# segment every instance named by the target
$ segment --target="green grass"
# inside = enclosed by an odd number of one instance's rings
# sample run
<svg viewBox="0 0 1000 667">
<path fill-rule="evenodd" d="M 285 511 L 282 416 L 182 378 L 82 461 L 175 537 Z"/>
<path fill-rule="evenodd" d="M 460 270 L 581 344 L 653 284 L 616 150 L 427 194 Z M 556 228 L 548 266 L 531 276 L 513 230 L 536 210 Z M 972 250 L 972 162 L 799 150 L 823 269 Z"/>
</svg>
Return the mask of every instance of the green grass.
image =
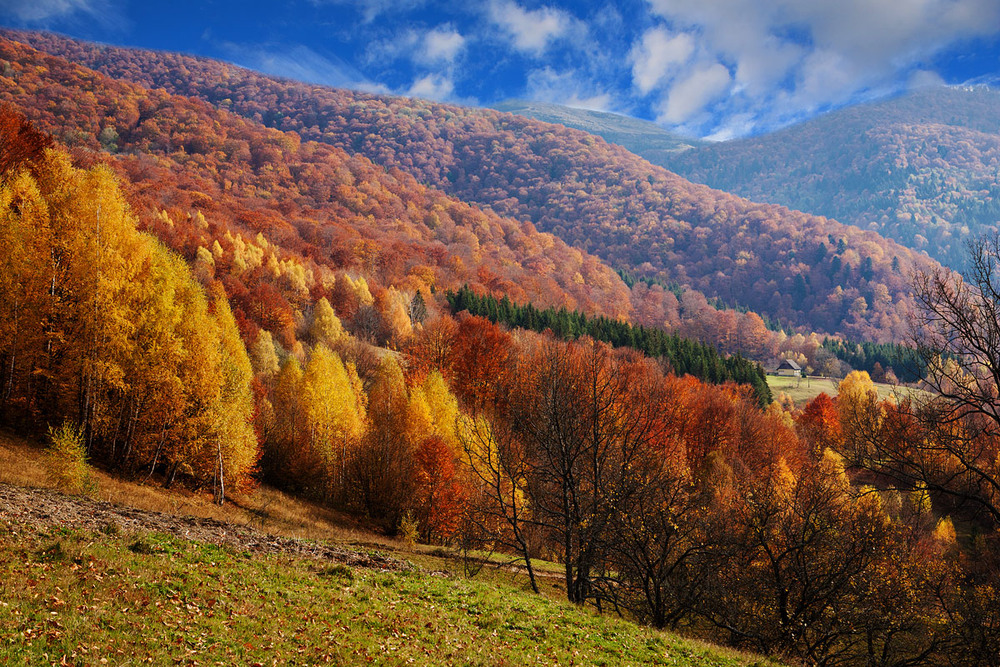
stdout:
<svg viewBox="0 0 1000 667">
<path fill-rule="evenodd" d="M 0 523 L 0 663 L 13 665 L 70 664 L 88 665 L 263 664 L 621 665 L 628 664 L 727 666 L 774 663 L 669 635 L 500 584 L 433 575 L 420 570 L 385 573 L 290 558 L 260 558 L 201 543 L 188 542 L 160 535 L 127 536 L 56 530 L 45 532 Z"/>
</svg>

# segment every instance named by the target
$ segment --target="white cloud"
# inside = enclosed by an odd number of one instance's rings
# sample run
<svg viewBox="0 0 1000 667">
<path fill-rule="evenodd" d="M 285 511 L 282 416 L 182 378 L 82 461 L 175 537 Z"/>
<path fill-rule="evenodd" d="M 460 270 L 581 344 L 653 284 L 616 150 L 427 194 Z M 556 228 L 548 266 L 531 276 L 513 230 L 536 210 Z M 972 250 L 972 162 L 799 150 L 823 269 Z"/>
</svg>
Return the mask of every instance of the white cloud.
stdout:
<svg viewBox="0 0 1000 667">
<path fill-rule="evenodd" d="M 0 0 L 0 16 L 9 15 L 16 22 L 25 25 L 46 26 L 58 21 L 79 19 L 83 16 L 113 28 L 124 28 L 126 24 L 117 5 L 110 0 Z"/>
<path fill-rule="evenodd" d="M 264 73 L 317 84 L 377 93 L 390 93 L 386 86 L 368 80 L 362 73 L 344 61 L 333 56 L 324 56 L 302 45 L 290 47 L 263 45 L 239 45 L 231 43 L 222 43 L 221 47 L 235 63 Z"/>
<path fill-rule="evenodd" d="M 333 5 L 354 7 L 362 16 L 363 23 L 369 24 L 384 14 L 397 14 L 401 12 L 413 10 L 423 6 L 426 0 L 310 0 L 311 4 L 316 6 Z"/>
<path fill-rule="evenodd" d="M 732 79 L 729 71 L 721 62 L 700 66 L 684 78 L 671 87 L 664 101 L 658 121 L 674 124 L 681 124 L 686 122 L 724 94 L 729 89 Z"/>
<path fill-rule="evenodd" d="M 905 88 L 911 71 L 919 82 L 928 80 L 928 74 L 916 75 L 921 63 L 943 47 L 956 41 L 1000 33 L 1000 3 L 995 0 L 647 0 L 654 14 L 662 18 L 674 33 L 692 34 L 697 40 L 695 54 L 684 73 L 675 76 L 684 82 L 670 89 L 661 103 L 662 119 L 693 118 L 697 101 L 706 99 L 706 91 L 712 91 L 718 100 L 723 80 L 720 69 L 711 76 L 704 70 L 706 61 L 723 63 L 733 73 L 729 98 L 720 104 L 721 121 L 715 127 L 716 135 L 735 132 L 742 128 L 778 125 L 826 106 L 846 103 L 872 94 Z M 647 93 L 666 83 L 660 69 L 645 65 L 653 60 L 644 40 L 633 47 L 633 81 L 639 90 Z M 744 113 L 753 108 L 755 118 L 749 122 Z M 696 94 L 692 101 L 684 101 L 693 90 Z"/>
<path fill-rule="evenodd" d="M 406 93 L 407 96 L 416 97 L 437 101 L 446 101 L 452 98 L 454 94 L 454 82 L 447 76 L 436 74 L 428 74 L 418 79 L 414 82 Z"/>
<path fill-rule="evenodd" d="M 510 37 L 515 48 L 523 52 L 536 55 L 544 53 L 552 41 L 567 34 L 575 22 L 570 15 L 560 10 L 545 6 L 536 10 L 525 10 L 512 0 L 494 0 L 489 6 L 489 16 L 493 23 L 498 26 Z"/>
<path fill-rule="evenodd" d="M 576 71 L 557 71 L 549 66 L 530 71 L 527 80 L 527 97 L 532 100 L 596 111 L 614 111 L 615 98 L 609 93 L 589 81 L 586 76 Z"/>
<path fill-rule="evenodd" d="M 909 77 L 907 83 L 908 90 L 915 90 L 923 88 L 935 87 L 945 85 L 944 79 L 938 73 L 922 69 L 913 72 Z"/>
<path fill-rule="evenodd" d="M 712 141 L 725 141 L 747 135 L 754 130 L 755 124 L 753 113 L 739 113 L 727 118 L 724 124 L 716 128 L 713 133 L 704 137 L 705 140 Z"/>
<path fill-rule="evenodd" d="M 422 52 L 418 55 L 422 61 L 431 63 L 442 62 L 453 62 L 465 47 L 466 41 L 464 37 L 453 29 L 445 27 L 433 29 L 425 34 L 422 40 Z"/>
<path fill-rule="evenodd" d="M 640 43 L 636 44 L 630 52 L 629 58 L 632 63 L 632 77 L 635 85 L 641 93 L 648 94 L 666 80 L 672 77 L 678 68 L 690 59 L 695 49 L 695 39 L 691 34 L 683 33 L 674 35 L 662 28 L 653 28 L 646 31 Z"/>
<path fill-rule="evenodd" d="M 366 64 L 374 66 L 384 65 L 394 60 L 408 60 L 429 67 L 451 66 L 466 48 L 468 40 L 449 25 L 423 31 L 407 29 L 378 40 L 371 40 L 365 50 L 363 60 Z"/>
</svg>

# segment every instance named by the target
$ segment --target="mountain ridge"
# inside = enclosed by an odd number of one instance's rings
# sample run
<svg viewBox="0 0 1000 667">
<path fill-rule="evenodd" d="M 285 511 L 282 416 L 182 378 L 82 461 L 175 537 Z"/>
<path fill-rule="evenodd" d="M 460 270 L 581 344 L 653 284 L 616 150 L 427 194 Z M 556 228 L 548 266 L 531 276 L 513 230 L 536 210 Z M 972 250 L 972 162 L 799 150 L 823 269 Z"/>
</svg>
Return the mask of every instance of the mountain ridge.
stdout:
<svg viewBox="0 0 1000 667">
<path fill-rule="evenodd" d="M 387 169 L 396 168 L 461 199 L 534 224 L 600 256 L 610 265 L 680 284 L 775 317 L 791 325 L 874 340 L 906 339 L 909 285 L 905 276 L 915 269 L 930 270 L 934 264 L 891 242 L 827 219 L 751 202 L 688 182 L 594 136 L 494 112 L 330 89 L 280 80 L 205 59 L 88 45 L 37 33 L 26 38 L 44 48 L 101 68 L 105 73 L 200 98 L 261 122 L 364 155 Z"/>
<path fill-rule="evenodd" d="M 759 201 L 766 201 L 833 217 L 865 229 L 871 229 L 912 248 L 924 251 L 955 269 L 965 268 L 965 243 L 981 234 L 997 232 L 1000 212 L 1000 93 L 992 89 L 944 87 L 921 90 L 901 97 L 842 109 L 770 134 L 692 149 L 688 152 L 669 156 L 664 165 L 691 179 Z"/>
<path fill-rule="evenodd" d="M 670 153 L 685 151 L 701 145 L 704 141 L 677 135 L 661 128 L 654 123 L 624 115 L 607 112 L 580 109 L 542 102 L 522 100 L 506 100 L 490 107 L 497 110 L 553 124 L 558 124 L 599 136 L 611 143 L 619 145 L 655 164 L 660 160 L 665 160 Z"/>
</svg>

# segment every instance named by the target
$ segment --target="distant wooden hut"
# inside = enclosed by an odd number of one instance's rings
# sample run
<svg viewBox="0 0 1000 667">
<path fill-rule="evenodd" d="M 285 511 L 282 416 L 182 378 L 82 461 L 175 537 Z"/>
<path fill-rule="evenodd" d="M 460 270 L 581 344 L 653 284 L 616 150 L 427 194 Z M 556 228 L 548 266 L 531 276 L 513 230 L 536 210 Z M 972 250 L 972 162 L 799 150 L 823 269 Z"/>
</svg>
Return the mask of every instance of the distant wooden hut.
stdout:
<svg viewBox="0 0 1000 667">
<path fill-rule="evenodd" d="M 802 369 L 796 362 L 790 359 L 783 359 L 776 369 L 776 374 L 779 376 L 792 377 L 802 377 Z"/>
</svg>

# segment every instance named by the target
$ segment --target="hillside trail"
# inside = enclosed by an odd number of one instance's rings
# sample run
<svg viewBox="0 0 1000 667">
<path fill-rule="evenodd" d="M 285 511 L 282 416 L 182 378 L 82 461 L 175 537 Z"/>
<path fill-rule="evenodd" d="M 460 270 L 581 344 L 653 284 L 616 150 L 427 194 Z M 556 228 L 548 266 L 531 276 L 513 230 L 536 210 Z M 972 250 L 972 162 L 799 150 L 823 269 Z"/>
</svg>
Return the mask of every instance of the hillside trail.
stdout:
<svg viewBox="0 0 1000 667">
<path fill-rule="evenodd" d="M 47 528 L 68 528 L 108 534 L 122 534 L 165 533 L 182 539 L 215 544 L 255 555 L 285 555 L 308 558 L 380 571 L 399 571 L 413 568 L 412 564 L 375 552 L 357 551 L 320 542 L 294 539 L 270 534 L 251 527 L 207 518 L 174 515 L 122 506 L 85 497 L 69 496 L 50 489 L 23 487 L 0 482 L 0 529 L 16 531 L 18 526 L 40 529 Z"/>
</svg>

